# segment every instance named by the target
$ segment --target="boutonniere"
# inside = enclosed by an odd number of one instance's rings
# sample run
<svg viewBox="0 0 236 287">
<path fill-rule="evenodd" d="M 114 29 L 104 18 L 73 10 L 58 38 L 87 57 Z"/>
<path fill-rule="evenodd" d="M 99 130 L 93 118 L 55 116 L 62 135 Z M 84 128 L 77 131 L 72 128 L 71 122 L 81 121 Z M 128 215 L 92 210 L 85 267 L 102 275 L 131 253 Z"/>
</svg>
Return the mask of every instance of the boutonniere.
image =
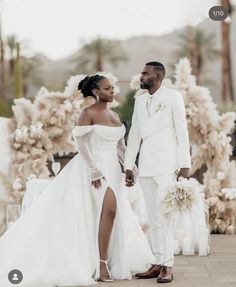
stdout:
<svg viewBox="0 0 236 287">
<path fill-rule="evenodd" d="M 165 110 L 167 106 L 168 105 L 164 102 L 160 102 L 156 103 L 156 104 L 153 109 L 154 113 L 155 113 L 161 110 Z"/>
</svg>

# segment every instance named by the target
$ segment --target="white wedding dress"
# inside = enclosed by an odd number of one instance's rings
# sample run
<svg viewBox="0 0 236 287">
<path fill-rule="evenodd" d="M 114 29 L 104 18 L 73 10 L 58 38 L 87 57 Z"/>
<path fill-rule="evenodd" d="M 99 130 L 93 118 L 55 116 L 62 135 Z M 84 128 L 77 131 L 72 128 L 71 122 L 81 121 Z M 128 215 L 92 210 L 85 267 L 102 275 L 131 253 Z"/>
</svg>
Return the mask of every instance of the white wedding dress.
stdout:
<svg viewBox="0 0 236 287">
<path fill-rule="evenodd" d="M 132 211 L 124 192 L 121 187 L 122 181 L 122 176 L 117 153 L 117 143 L 125 134 L 125 126 L 111 127 L 99 125 L 92 126 L 75 127 L 73 131 L 73 137 L 90 130 L 88 145 L 93 160 L 105 176 L 100 189 L 92 187 L 88 168 L 85 161 L 81 158 L 80 154 L 76 155 L 45 189 L 36 201 L 21 216 L 0 239 L 0 287 L 10 287 L 14 286 L 8 280 L 8 273 L 15 268 L 23 272 L 23 281 L 16 286 L 23 287 L 78 286 L 95 284 L 99 274 L 99 263 L 98 230 L 104 194 L 108 186 L 114 191 L 117 203 L 117 210 L 109 246 L 109 255 L 108 262 L 113 279 L 131 279 L 131 273 L 145 270 L 147 264 L 155 261 L 145 236 L 141 229 L 137 218 Z"/>
</svg>

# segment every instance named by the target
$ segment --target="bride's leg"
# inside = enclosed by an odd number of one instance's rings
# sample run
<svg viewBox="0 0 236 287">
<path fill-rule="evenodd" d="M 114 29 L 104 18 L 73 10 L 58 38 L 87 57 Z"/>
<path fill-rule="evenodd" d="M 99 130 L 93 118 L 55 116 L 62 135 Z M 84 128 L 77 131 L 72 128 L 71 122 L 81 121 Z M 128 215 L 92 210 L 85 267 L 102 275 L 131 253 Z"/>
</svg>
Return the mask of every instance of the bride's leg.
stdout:
<svg viewBox="0 0 236 287">
<path fill-rule="evenodd" d="M 108 256 L 108 246 L 113 226 L 114 219 L 116 214 L 116 199 L 115 195 L 113 191 L 110 187 L 108 187 L 105 193 L 101 214 L 99 228 L 99 244 L 100 260 L 107 260 Z M 103 277 L 109 277 L 109 275 L 106 267 L 104 263 L 100 261 L 100 276 Z"/>
</svg>

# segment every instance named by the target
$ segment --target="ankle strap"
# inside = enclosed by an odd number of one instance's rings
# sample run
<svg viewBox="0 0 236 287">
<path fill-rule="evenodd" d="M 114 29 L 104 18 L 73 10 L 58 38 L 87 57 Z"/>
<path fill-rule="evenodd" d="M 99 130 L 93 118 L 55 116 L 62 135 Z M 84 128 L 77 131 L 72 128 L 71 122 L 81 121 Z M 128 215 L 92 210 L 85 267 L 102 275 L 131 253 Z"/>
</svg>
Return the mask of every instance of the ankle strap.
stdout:
<svg viewBox="0 0 236 287">
<path fill-rule="evenodd" d="M 102 262 L 106 264 L 107 262 L 107 260 L 101 260 L 100 258 L 100 262 Z"/>
</svg>

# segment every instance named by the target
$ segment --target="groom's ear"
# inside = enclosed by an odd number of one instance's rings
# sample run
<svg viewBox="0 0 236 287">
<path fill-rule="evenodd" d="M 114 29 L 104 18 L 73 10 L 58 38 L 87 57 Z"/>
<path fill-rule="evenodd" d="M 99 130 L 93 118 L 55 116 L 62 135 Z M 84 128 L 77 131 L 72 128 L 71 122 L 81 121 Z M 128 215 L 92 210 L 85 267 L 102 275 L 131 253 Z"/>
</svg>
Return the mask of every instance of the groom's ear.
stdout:
<svg viewBox="0 0 236 287">
<path fill-rule="evenodd" d="M 158 74 L 158 78 L 160 82 L 162 82 L 164 78 L 165 74 L 161 71 L 159 71 Z"/>
</svg>

